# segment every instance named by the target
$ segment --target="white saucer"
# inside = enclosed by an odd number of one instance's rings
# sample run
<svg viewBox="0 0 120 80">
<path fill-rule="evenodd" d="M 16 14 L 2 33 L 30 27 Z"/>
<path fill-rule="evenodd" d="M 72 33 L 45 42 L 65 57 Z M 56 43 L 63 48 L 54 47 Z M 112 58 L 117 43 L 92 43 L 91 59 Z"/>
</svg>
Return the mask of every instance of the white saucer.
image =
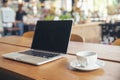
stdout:
<svg viewBox="0 0 120 80">
<path fill-rule="evenodd" d="M 70 66 L 76 69 L 84 71 L 89 71 L 98 69 L 104 66 L 105 65 L 104 61 L 100 60 L 97 60 L 96 64 L 87 66 L 85 67 L 80 66 L 80 63 L 79 65 L 77 60 L 74 60 L 70 62 Z"/>
</svg>

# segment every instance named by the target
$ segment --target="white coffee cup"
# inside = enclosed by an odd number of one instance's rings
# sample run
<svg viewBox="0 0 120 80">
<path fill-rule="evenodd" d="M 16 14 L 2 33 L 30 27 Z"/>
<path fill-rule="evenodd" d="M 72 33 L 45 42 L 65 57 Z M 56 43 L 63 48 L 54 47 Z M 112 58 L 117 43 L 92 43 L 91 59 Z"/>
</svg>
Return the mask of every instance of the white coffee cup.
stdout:
<svg viewBox="0 0 120 80">
<path fill-rule="evenodd" d="M 89 51 L 82 51 L 77 53 L 76 54 L 77 59 L 79 65 L 80 63 L 80 66 L 85 67 L 90 65 L 94 65 L 96 63 L 97 59 L 97 54 L 95 52 Z"/>
</svg>

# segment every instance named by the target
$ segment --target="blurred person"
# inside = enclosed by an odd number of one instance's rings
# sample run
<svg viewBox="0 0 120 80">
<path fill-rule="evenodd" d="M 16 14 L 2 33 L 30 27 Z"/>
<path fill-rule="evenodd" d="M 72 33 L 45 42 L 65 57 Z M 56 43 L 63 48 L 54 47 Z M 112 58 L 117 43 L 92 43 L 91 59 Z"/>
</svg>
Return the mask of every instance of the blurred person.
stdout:
<svg viewBox="0 0 120 80">
<path fill-rule="evenodd" d="M 61 15 L 64 15 L 68 12 L 63 8 L 64 7 L 60 8 L 61 12 Z"/>
<path fill-rule="evenodd" d="M 55 16 L 55 10 L 56 8 L 52 6 L 51 9 L 48 10 L 48 14 L 45 16 L 45 20 L 54 20 Z"/>
<path fill-rule="evenodd" d="M 98 11 L 97 10 L 93 12 L 92 17 L 95 18 L 99 18 L 100 16 Z"/>
<path fill-rule="evenodd" d="M 8 0 L 2 0 L 2 7 L 0 9 L 0 20 L 1 22 L 0 23 L 2 23 L 3 31 L 4 29 L 4 34 L 2 35 L 7 35 L 8 31 L 8 28 L 12 28 L 13 27 L 13 23 L 15 20 L 15 11 L 11 8 L 8 6 Z"/>
<path fill-rule="evenodd" d="M 72 14 L 74 19 L 74 23 L 77 24 L 79 23 L 80 19 L 80 8 L 76 7 L 73 8 L 73 13 Z"/>
<path fill-rule="evenodd" d="M 119 38 L 120 38 L 120 28 L 116 33 L 116 37 Z"/>
<path fill-rule="evenodd" d="M 21 36 L 24 32 L 24 28 L 23 17 L 28 14 L 23 10 L 23 4 L 19 4 L 18 7 L 18 11 L 17 9 L 15 20 L 16 18 L 16 26 L 20 28 L 19 36 L 20 34 Z"/>
<path fill-rule="evenodd" d="M 80 13 L 80 23 L 85 23 L 87 19 L 87 17 L 84 10 L 81 10 Z"/>
<path fill-rule="evenodd" d="M 33 11 L 32 7 L 28 7 L 26 11 L 27 11 L 27 14 L 32 15 L 34 14 Z"/>
<path fill-rule="evenodd" d="M 40 20 L 44 20 L 47 15 L 48 15 L 49 11 L 49 9 L 41 8 L 40 12 L 41 10 L 40 16 Z"/>
</svg>

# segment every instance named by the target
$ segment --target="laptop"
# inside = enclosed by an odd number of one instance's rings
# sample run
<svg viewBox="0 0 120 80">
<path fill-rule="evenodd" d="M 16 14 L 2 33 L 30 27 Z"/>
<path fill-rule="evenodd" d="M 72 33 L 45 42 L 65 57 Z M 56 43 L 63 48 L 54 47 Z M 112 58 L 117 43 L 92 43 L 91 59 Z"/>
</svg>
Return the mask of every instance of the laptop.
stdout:
<svg viewBox="0 0 120 80">
<path fill-rule="evenodd" d="M 57 59 L 62 58 L 67 52 L 67 50 L 69 42 L 70 36 L 72 25 L 72 20 L 58 20 L 56 21 L 38 21 L 35 28 L 35 32 L 32 43 L 31 47 L 32 48 L 27 50 L 16 52 L 14 52 L 2 55 L 5 58 L 14 60 L 18 61 L 32 64 L 36 65 L 40 65 Z"/>
</svg>

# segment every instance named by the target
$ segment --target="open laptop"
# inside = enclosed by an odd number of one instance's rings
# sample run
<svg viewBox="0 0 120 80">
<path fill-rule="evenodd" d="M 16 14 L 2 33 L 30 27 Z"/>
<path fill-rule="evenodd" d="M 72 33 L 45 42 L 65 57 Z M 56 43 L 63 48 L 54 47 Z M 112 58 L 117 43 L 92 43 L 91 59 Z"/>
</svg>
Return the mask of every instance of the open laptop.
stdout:
<svg viewBox="0 0 120 80">
<path fill-rule="evenodd" d="M 23 62 L 32 64 L 36 65 L 40 65 L 54 60 L 58 59 L 62 57 L 66 54 L 69 41 L 72 25 L 72 20 L 60 20 L 56 21 L 38 21 L 35 29 L 35 32 L 33 40 L 31 47 L 31 49 L 18 52 L 14 52 L 2 55 L 5 59 L 6 58 L 14 60 Z"/>
</svg>

